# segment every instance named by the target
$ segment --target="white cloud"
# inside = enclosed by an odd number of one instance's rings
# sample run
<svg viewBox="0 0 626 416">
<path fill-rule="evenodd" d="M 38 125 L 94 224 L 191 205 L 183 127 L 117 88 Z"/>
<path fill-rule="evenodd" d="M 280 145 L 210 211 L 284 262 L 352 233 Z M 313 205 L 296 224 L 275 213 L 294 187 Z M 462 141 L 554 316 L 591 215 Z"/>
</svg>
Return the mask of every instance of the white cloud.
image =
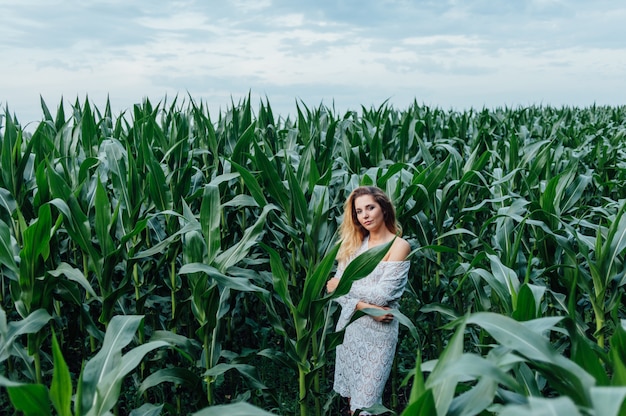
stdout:
<svg viewBox="0 0 626 416">
<path fill-rule="evenodd" d="M 360 10 L 352 10 L 349 3 L 320 2 L 303 4 L 276 0 L 209 3 L 191 0 L 174 2 L 123 1 L 75 2 L 11 1 L 0 16 L 0 53 L 4 60 L 0 70 L 0 105 L 8 105 L 22 120 L 40 119 L 39 95 L 55 104 L 62 96 L 71 101 L 87 96 L 103 105 L 108 94 L 116 108 L 127 109 L 147 96 L 157 99 L 187 92 L 222 109 L 250 91 L 276 101 L 274 113 L 292 112 L 295 100 L 336 102 L 343 107 L 357 109 L 392 97 L 391 104 L 406 105 L 415 100 L 446 107 L 495 106 L 513 103 L 553 103 L 558 105 L 625 104 L 618 92 L 626 90 L 625 5 L 606 1 L 598 2 L 543 0 L 521 3 L 474 1 L 412 1 L 360 2 Z"/>
</svg>

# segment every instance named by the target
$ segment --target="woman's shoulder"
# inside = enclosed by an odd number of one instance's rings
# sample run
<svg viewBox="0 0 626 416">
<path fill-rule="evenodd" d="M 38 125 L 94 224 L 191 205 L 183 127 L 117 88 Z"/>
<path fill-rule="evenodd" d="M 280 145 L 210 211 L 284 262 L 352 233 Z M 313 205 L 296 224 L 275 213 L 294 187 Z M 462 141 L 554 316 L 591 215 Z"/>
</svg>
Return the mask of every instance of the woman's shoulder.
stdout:
<svg viewBox="0 0 626 416">
<path fill-rule="evenodd" d="M 400 237 L 396 237 L 386 257 L 385 261 L 403 261 L 407 260 L 408 255 L 410 254 L 411 250 L 410 244 L 404 239 Z"/>
</svg>

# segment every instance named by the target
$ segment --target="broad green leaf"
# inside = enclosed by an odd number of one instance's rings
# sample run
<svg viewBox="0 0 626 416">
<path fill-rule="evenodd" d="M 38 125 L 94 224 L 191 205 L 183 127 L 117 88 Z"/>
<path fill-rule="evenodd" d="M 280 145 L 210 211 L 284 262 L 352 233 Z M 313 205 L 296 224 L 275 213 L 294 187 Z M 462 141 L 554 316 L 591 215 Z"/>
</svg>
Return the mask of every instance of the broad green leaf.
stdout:
<svg viewBox="0 0 626 416">
<path fill-rule="evenodd" d="M 520 282 L 516 273 L 511 269 L 505 266 L 497 256 L 491 254 L 487 254 L 488 259 L 489 258 L 493 275 L 503 286 L 507 288 L 512 301 L 513 310 L 516 308 L 518 291 L 519 291 Z"/>
<path fill-rule="evenodd" d="M 150 403 L 145 403 L 137 409 L 132 410 L 129 414 L 129 416 L 160 416 L 164 405 L 162 404 L 157 406 Z"/>
<path fill-rule="evenodd" d="M 204 273 L 216 281 L 220 286 L 229 288 L 240 291 L 263 291 L 265 290 L 251 283 L 248 279 L 224 275 L 220 271 L 213 267 L 202 263 L 190 263 L 182 266 L 179 271 L 180 274 L 200 273 Z"/>
<path fill-rule="evenodd" d="M 401 416 L 433 416 L 438 414 L 437 411 L 436 405 L 434 400 L 433 391 L 429 389 L 419 396 L 417 400 L 413 401 L 405 408 L 401 414 Z"/>
<path fill-rule="evenodd" d="M 253 175 L 244 167 L 232 161 L 231 162 L 232 166 L 238 171 L 242 178 L 251 195 L 259 206 L 264 207 L 268 203 L 265 197 L 264 192 L 259 183 Z"/>
<path fill-rule="evenodd" d="M 146 354 L 158 348 L 170 345 L 163 341 L 155 341 L 143 344 L 136 347 L 127 352 L 122 356 L 110 362 L 114 367 L 109 366 L 107 373 L 102 375 L 102 378 L 98 380 L 97 391 L 93 405 L 87 413 L 87 416 L 96 416 L 103 415 L 115 406 L 119 399 L 123 380 L 126 375 L 136 368 Z"/>
<path fill-rule="evenodd" d="M 74 281 L 84 288 L 87 293 L 94 298 L 100 298 L 98 296 L 89 282 L 85 277 L 81 270 L 78 269 L 71 266 L 68 263 L 60 262 L 56 269 L 47 271 L 49 274 L 56 277 L 64 276 L 68 278 L 68 280 Z"/>
<path fill-rule="evenodd" d="M 609 356 L 611 361 L 613 373 L 611 383 L 614 386 L 626 386 L 626 330 L 624 327 L 626 321 L 622 321 L 621 325 L 616 326 L 615 332 L 610 339 L 610 345 Z"/>
<path fill-rule="evenodd" d="M 17 247 L 13 240 L 8 225 L 4 221 L 0 220 L 0 264 L 5 266 L 8 270 L 7 276 L 13 279 L 17 279 L 19 275 L 19 268 L 15 260 L 15 256 L 14 247 Z"/>
<path fill-rule="evenodd" d="M 0 346 L 0 362 L 4 361 L 7 357 L 10 347 L 17 337 L 26 334 L 32 334 L 36 333 L 44 327 L 52 318 L 45 309 L 39 309 L 32 312 L 22 320 L 9 322 L 7 328 L 6 334 L 2 334 L 3 343 Z"/>
<path fill-rule="evenodd" d="M 69 370 L 58 344 L 55 333 L 53 335 L 52 339 L 53 359 L 53 370 L 52 381 L 50 387 L 50 399 L 56 411 L 59 416 L 72 416 L 71 406 L 72 402 L 72 382 Z"/>
<path fill-rule="evenodd" d="M 134 209 L 129 188 L 127 163 L 128 157 L 127 152 L 123 145 L 118 140 L 112 139 L 107 139 L 102 142 L 100 146 L 100 151 L 99 158 L 105 162 L 105 166 L 111 174 L 111 182 L 113 185 L 113 191 L 116 197 L 122 203 L 122 208 L 129 212 Z M 142 190 L 144 193 L 146 190 Z"/>
<path fill-rule="evenodd" d="M 289 216 L 292 215 L 290 208 L 289 193 L 276 167 L 258 145 L 254 142 L 254 162 L 255 160 L 257 170 L 264 180 L 264 189 Z"/>
<path fill-rule="evenodd" d="M 0 207 L 4 208 L 11 217 L 17 208 L 17 204 L 12 194 L 8 190 L 4 188 L 0 188 Z"/>
<path fill-rule="evenodd" d="M 479 379 L 477 383 L 470 388 L 469 390 L 462 393 L 454 398 L 449 408 L 448 415 L 452 416 L 461 415 L 478 415 L 490 406 L 493 402 L 496 396 L 498 385 L 496 381 L 486 377 L 484 377 Z"/>
<path fill-rule="evenodd" d="M 239 402 L 239 403 L 211 406 L 192 414 L 191 416 L 270 416 L 275 415 L 257 407 L 244 402 Z"/>
<path fill-rule="evenodd" d="M 459 377 L 455 375 L 446 375 L 445 368 L 459 359 L 463 353 L 463 336 L 466 326 L 464 319 L 458 326 L 448 344 L 439 357 L 431 373 L 426 380 L 426 392 L 431 391 L 437 411 L 437 415 L 446 415 L 454 397 L 456 387 L 459 381 Z"/>
<path fill-rule="evenodd" d="M 626 386 L 621 387 L 591 387 L 591 396 L 594 410 L 596 415 L 609 416 L 620 416 L 624 414 L 622 410 L 626 396 Z"/>
<path fill-rule="evenodd" d="M 97 179 L 96 183 L 95 202 L 94 206 L 95 210 L 95 230 L 100 246 L 100 250 L 103 256 L 106 257 L 110 255 L 116 249 L 110 233 L 112 226 L 112 207 L 105 189 L 101 181 Z"/>
<path fill-rule="evenodd" d="M 546 398 L 528 397 L 528 405 L 512 405 L 504 406 L 498 414 L 501 416 L 562 416 L 581 416 L 581 413 L 573 402 L 569 397 Z"/>
<path fill-rule="evenodd" d="M 86 363 L 81 374 L 80 389 L 82 395 L 76 399 L 80 401 L 80 407 L 85 413 L 89 410 L 95 407 L 100 400 L 99 398 L 101 394 L 98 390 L 101 383 L 109 373 L 115 370 L 120 364 L 122 357 L 122 349 L 126 347 L 132 341 L 139 326 L 143 318 L 142 316 L 130 315 L 125 316 L 117 315 L 111 319 L 107 328 L 102 346 L 96 355 Z"/>
<path fill-rule="evenodd" d="M 370 274 L 384 257 L 393 244 L 394 240 L 392 240 L 388 243 L 379 245 L 362 253 L 350 262 L 345 269 L 336 289 L 332 294 L 333 298 L 344 295 L 348 293 L 353 282 Z M 324 286 L 325 282 L 318 278 L 310 283 L 311 288 L 308 293 L 319 293 Z"/>
<path fill-rule="evenodd" d="M 270 212 L 278 209 L 275 205 L 269 204 L 264 206 L 263 210 L 256 220 L 254 224 L 245 230 L 241 239 L 233 246 L 220 253 L 215 259 L 215 263 L 218 269 L 222 272 L 226 272 L 227 269 L 235 265 L 242 260 L 248 255 L 250 249 L 255 245 L 262 234 L 264 229 L 267 216 Z"/>
<path fill-rule="evenodd" d="M 256 122 L 252 123 L 244 123 L 249 124 L 246 129 L 241 135 L 238 139 L 234 148 L 231 155 L 231 159 L 241 164 L 244 158 L 244 154 L 248 152 L 250 148 L 250 143 L 254 143 Z"/>
<path fill-rule="evenodd" d="M 173 204 L 171 191 L 168 186 L 169 182 L 168 182 L 163 168 L 156 158 L 151 148 L 144 143 L 142 146 L 147 163 L 146 165 L 149 173 L 147 180 L 148 189 L 147 190 L 150 200 L 160 212 L 169 209 L 173 209 Z"/>
<path fill-rule="evenodd" d="M 50 415 L 50 402 L 48 396 L 48 390 L 44 385 L 38 384 L 24 384 L 17 386 L 8 386 L 6 387 L 9 397 L 14 408 L 22 412 L 26 416 L 43 416 Z"/>
<path fill-rule="evenodd" d="M 311 303 L 322 295 L 323 289 L 329 277 L 335 262 L 335 258 L 340 246 L 337 244 L 326 254 L 319 264 L 317 264 L 313 270 L 308 272 L 304 284 L 302 297 L 297 307 L 298 311 L 304 316 L 309 316 L 310 308 Z M 338 296 L 342 289 L 338 288 L 332 293 L 333 297 Z M 348 276 L 347 280 L 351 279 L 356 280 L 358 277 L 355 272 L 355 277 Z M 367 276 L 365 274 L 359 277 Z"/>
<path fill-rule="evenodd" d="M 222 212 L 220 208 L 220 197 L 219 188 L 214 185 L 205 185 L 200 211 L 200 220 L 206 244 L 208 257 L 206 261 L 211 264 L 221 249 L 221 218 Z"/>
<path fill-rule="evenodd" d="M 151 388 L 163 383 L 174 383 L 175 385 L 184 387 L 187 391 L 197 390 L 201 390 L 202 380 L 195 372 L 186 368 L 174 367 L 172 368 L 163 368 L 157 370 L 144 379 L 138 389 L 138 394 L 142 394 Z"/>
<path fill-rule="evenodd" d="M 257 369 L 255 366 L 247 364 L 235 364 L 219 363 L 205 372 L 205 375 L 214 377 L 220 375 L 222 375 L 228 371 L 235 370 L 246 378 L 252 387 L 256 389 L 265 389 L 267 388 L 261 381 L 257 373 Z"/>
<path fill-rule="evenodd" d="M 289 211 L 292 212 L 295 222 L 304 225 L 310 224 L 310 217 L 304 192 L 297 180 L 297 179 L 290 164 L 286 164 L 285 169 L 287 177 L 287 181 L 289 188 L 288 190 L 291 207 Z"/>
<path fill-rule="evenodd" d="M 561 394 L 569 395 L 574 400 L 582 405 L 589 404 L 589 388 L 595 384 L 595 379 L 574 362 L 559 354 L 555 350 L 545 337 L 510 318 L 493 313 L 482 312 L 470 315 L 467 320 L 467 324 L 477 324 L 487 331 L 495 338 L 497 342 L 513 351 L 516 351 L 538 367 L 544 376 L 550 378 L 556 389 L 562 389 Z"/>
<path fill-rule="evenodd" d="M 520 286 L 518 295 L 517 304 L 512 317 L 519 321 L 524 321 L 539 318 L 539 311 L 541 303 L 541 299 L 545 291 L 545 287 L 541 287 L 534 285 L 525 283 Z"/>
<path fill-rule="evenodd" d="M 283 264 L 283 261 L 278 252 L 269 246 L 263 243 L 259 244 L 270 254 L 270 265 L 272 273 L 272 281 L 274 290 L 282 302 L 287 305 L 290 310 L 293 311 L 295 307 L 291 298 L 289 291 L 289 275 Z"/>
<path fill-rule="evenodd" d="M 602 259 L 605 263 L 604 268 L 606 275 L 604 284 L 608 285 L 610 279 L 614 277 L 614 273 L 613 268 L 619 264 L 619 260 L 618 258 L 626 248 L 626 215 L 624 215 L 626 211 L 626 203 L 622 203 L 616 218 L 612 221 L 606 241 L 607 247 L 602 250 Z"/>
</svg>

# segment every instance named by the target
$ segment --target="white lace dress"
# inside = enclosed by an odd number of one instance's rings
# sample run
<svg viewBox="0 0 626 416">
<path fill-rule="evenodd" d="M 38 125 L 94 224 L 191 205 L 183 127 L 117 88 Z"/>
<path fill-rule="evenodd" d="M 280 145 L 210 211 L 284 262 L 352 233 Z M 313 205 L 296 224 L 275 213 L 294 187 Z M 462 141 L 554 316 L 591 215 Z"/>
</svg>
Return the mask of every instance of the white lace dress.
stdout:
<svg viewBox="0 0 626 416">
<path fill-rule="evenodd" d="M 389 323 L 381 323 L 366 315 L 356 320 L 346 327 L 343 343 L 336 348 L 336 358 L 334 384 L 333 389 L 342 396 L 350 398 L 351 411 L 370 407 L 377 403 L 381 403 L 383 391 L 392 366 L 398 338 L 398 323 L 396 319 Z M 406 286 L 410 261 L 395 261 L 391 262 L 380 262 L 370 275 L 354 282 L 349 293 L 336 299 L 341 306 L 341 313 L 337 323 L 337 330 L 343 329 L 349 321 L 359 301 L 392 308 L 398 308 L 398 301 Z M 367 250 L 368 244 L 367 236 L 354 257 Z M 341 278 L 344 268 L 339 268 L 335 277 Z M 370 413 L 360 412 L 365 415 Z"/>
</svg>

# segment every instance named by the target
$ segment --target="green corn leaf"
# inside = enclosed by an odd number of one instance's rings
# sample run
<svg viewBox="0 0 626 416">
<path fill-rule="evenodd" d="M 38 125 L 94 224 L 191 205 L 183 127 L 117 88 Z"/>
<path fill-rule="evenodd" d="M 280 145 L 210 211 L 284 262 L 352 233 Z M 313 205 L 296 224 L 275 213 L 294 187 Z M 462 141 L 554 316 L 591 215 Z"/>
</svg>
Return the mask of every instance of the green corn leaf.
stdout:
<svg viewBox="0 0 626 416">
<path fill-rule="evenodd" d="M 609 279 L 613 278 L 616 272 L 614 269 L 620 262 L 619 257 L 626 248 L 626 215 L 624 215 L 626 211 L 626 203 L 623 202 L 614 220 L 612 221 L 608 231 L 607 239 L 602 251 L 603 269 L 605 272 L 605 285 L 609 285 Z"/>
<path fill-rule="evenodd" d="M 457 361 L 463 354 L 463 335 L 466 327 L 465 320 L 462 320 L 455 331 L 447 346 L 437 360 L 432 371 L 426 380 L 425 388 L 426 394 L 432 394 L 435 406 L 439 415 L 446 415 L 454 397 L 456 387 L 459 381 L 459 376 L 455 375 L 447 375 L 445 371 L 446 367 Z"/>
<path fill-rule="evenodd" d="M 310 224 L 311 219 L 307 207 L 307 202 L 303 190 L 298 182 L 296 177 L 290 164 L 286 164 L 285 167 L 288 185 L 289 198 L 292 208 L 288 210 L 293 213 L 295 222 L 304 225 Z"/>
<path fill-rule="evenodd" d="M 132 410 L 129 414 L 129 416 L 160 416 L 162 412 L 164 405 L 162 404 L 157 406 L 150 403 L 145 403 L 137 409 Z"/>
<path fill-rule="evenodd" d="M 202 227 L 202 231 L 206 242 L 207 254 L 207 263 L 211 264 L 221 250 L 221 220 L 220 197 L 219 188 L 214 185 L 205 185 L 200 211 L 200 222 Z"/>
<path fill-rule="evenodd" d="M 546 338 L 542 335 L 543 331 L 539 332 L 508 317 L 493 313 L 483 312 L 470 315 L 467 320 L 468 324 L 477 324 L 486 330 L 502 345 L 520 354 L 533 362 L 540 370 L 544 376 L 550 378 L 556 389 L 562 389 L 561 393 L 569 396 L 582 405 L 589 405 L 588 393 L 591 386 L 595 384 L 595 379 L 574 362 L 557 353 Z M 543 321 L 542 317 L 534 321 Z M 528 322 L 532 324 L 533 320 Z"/>
<path fill-rule="evenodd" d="M 383 310 L 375 308 L 366 308 L 361 311 L 367 315 L 376 316 L 382 316 L 388 314 L 392 314 L 398 322 L 406 327 L 417 342 L 419 338 L 416 327 L 410 319 L 399 311 L 395 309 L 389 309 Z"/>
<path fill-rule="evenodd" d="M 529 397 L 527 405 L 510 405 L 503 407 L 501 411 L 497 414 L 501 416 L 526 416 L 530 415 L 535 416 L 558 416 L 562 415 L 573 416 L 581 416 L 580 412 L 572 400 L 568 397 L 547 398 L 535 397 Z"/>
<path fill-rule="evenodd" d="M 256 167 L 260 174 L 264 180 L 265 191 L 277 202 L 282 209 L 286 211 L 289 217 L 291 214 L 290 209 L 289 192 L 277 170 L 276 166 L 271 162 L 261 148 L 255 143 L 254 146 L 254 159 L 256 163 Z"/>
<path fill-rule="evenodd" d="M 215 263 L 217 267 L 221 272 L 225 272 L 229 268 L 233 266 L 243 259 L 248 255 L 250 249 L 255 245 L 262 234 L 264 229 L 267 216 L 270 212 L 278 209 L 275 205 L 269 204 L 264 207 L 254 224 L 245 230 L 241 239 L 233 246 L 221 252 L 215 259 Z"/>
<path fill-rule="evenodd" d="M 205 372 L 205 376 L 209 376 L 213 377 L 224 374 L 229 371 L 234 370 L 246 378 L 250 384 L 252 388 L 259 389 L 265 389 L 267 388 L 261 381 L 257 373 L 257 369 L 255 366 L 247 364 L 234 364 L 220 363 L 209 369 Z"/>
<path fill-rule="evenodd" d="M 336 289 L 331 295 L 332 298 L 344 295 L 349 292 L 351 286 L 354 281 L 362 278 L 370 274 L 384 257 L 392 245 L 395 240 L 391 240 L 389 243 L 379 245 L 362 253 L 349 263 L 344 271 Z M 312 281 L 311 286 L 310 293 L 320 293 L 322 288 L 324 287 L 325 281 Z"/>
<path fill-rule="evenodd" d="M 608 375 L 601 358 L 602 353 L 598 351 L 599 347 L 586 337 L 580 334 L 578 330 L 572 321 L 564 320 L 569 333 L 572 345 L 571 359 L 595 378 L 597 385 L 606 386 L 610 384 Z M 615 376 L 620 369 L 614 368 Z"/>
<path fill-rule="evenodd" d="M 591 387 L 591 393 L 593 408 L 596 415 L 609 416 L 622 416 L 624 413 L 626 394 L 626 387 Z"/>
<path fill-rule="evenodd" d="M 217 268 L 201 263 L 190 263 L 182 266 L 179 271 L 180 274 L 204 273 L 216 281 L 220 286 L 229 288 L 240 291 L 258 291 L 263 292 L 264 290 L 250 282 L 247 278 L 243 278 L 224 275 Z"/>
<path fill-rule="evenodd" d="M 255 136 L 256 122 L 255 122 L 248 125 L 246 129 L 237 141 L 230 158 L 238 163 L 243 163 L 245 157 L 245 153 L 249 151 L 250 147 L 250 143 L 252 143 Z"/>
<path fill-rule="evenodd" d="M 433 392 L 429 389 L 419 396 L 417 400 L 413 401 L 405 408 L 401 414 L 401 416 L 430 416 L 437 415 L 437 408 L 434 399 Z"/>
<path fill-rule="evenodd" d="M 129 315 L 125 316 L 117 315 L 110 320 L 104 339 L 102 347 L 96 355 L 86 363 L 81 374 L 80 389 L 80 397 L 77 397 L 80 407 L 85 413 L 89 410 L 95 407 L 101 394 L 98 390 L 100 383 L 106 378 L 108 374 L 116 369 L 120 364 L 122 356 L 121 351 L 132 341 L 139 326 L 143 318 L 142 316 Z"/>
<path fill-rule="evenodd" d="M 56 269 L 47 271 L 49 274 L 56 277 L 65 276 L 68 280 L 73 281 L 77 283 L 84 288 L 87 293 L 93 298 L 98 299 L 99 297 L 96 293 L 93 288 L 80 269 L 75 268 L 64 262 L 60 262 Z"/>
<path fill-rule="evenodd" d="M 244 402 L 237 402 L 239 403 L 211 406 L 192 414 L 191 416 L 273 416 L 274 414 L 257 407 Z"/>
<path fill-rule="evenodd" d="M 289 307 L 290 311 L 294 311 L 294 305 L 289 292 L 289 276 L 287 271 L 284 266 L 283 261 L 278 252 L 269 246 L 263 243 L 260 243 L 261 247 L 269 253 L 270 257 L 270 265 L 272 273 L 272 281 L 274 290 L 282 302 Z"/>
<path fill-rule="evenodd" d="M 11 217 L 17 209 L 17 203 L 11 192 L 3 188 L 0 188 L 0 207 L 4 208 Z"/>
<path fill-rule="evenodd" d="M 38 309 L 29 314 L 23 320 L 9 322 L 6 328 L 6 333 L 0 333 L 3 342 L 0 345 L 0 362 L 6 360 L 12 344 L 15 340 L 18 337 L 25 334 L 34 334 L 41 330 L 52 318 L 48 312 L 44 309 Z M 2 321 L 3 323 L 6 319 L 6 315 Z M 0 311 L 4 313 L 1 308 Z M 4 328 L 0 328 L 1 331 Z"/>
<path fill-rule="evenodd" d="M 613 373 L 611 383 L 614 386 L 626 386 L 626 330 L 624 326 L 626 322 L 622 321 L 621 325 L 616 326 L 615 332 L 610 339 L 610 345 L 609 356 L 611 361 Z"/>
<path fill-rule="evenodd" d="M 100 245 L 100 249 L 103 256 L 106 257 L 114 252 L 115 248 L 113 240 L 110 234 L 110 230 L 112 226 L 111 203 L 99 177 L 96 181 L 95 204 L 94 203 L 95 213 L 95 231 Z"/>
<path fill-rule="evenodd" d="M 545 287 L 524 283 L 519 290 L 516 308 L 511 316 L 518 321 L 524 321 L 534 319 L 540 317 L 540 312 L 541 300 L 545 291 Z"/>
<path fill-rule="evenodd" d="M 0 220 L 0 263 L 7 268 L 6 275 L 15 281 L 19 275 L 19 268 L 15 260 L 14 248 L 15 244 L 12 240 L 10 230 L 8 226 L 4 221 Z"/>
<path fill-rule="evenodd" d="M 113 192 L 117 200 L 121 202 L 121 206 L 126 212 L 130 214 L 134 208 L 133 204 L 132 193 L 133 189 L 129 188 L 134 182 L 128 179 L 134 176 L 128 174 L 127 159 L 131 169 L 133 165 L 129 162 L 131 158 L 127 153 L 122 144 L 118 140 L 110 139 L 102 142 L 99 149 L 100 151 L 99 158 L 106 161 L 105 165 L 111 175 L 110 179 L 113 186 Z M 134 191 L 139 195 L 145 194 L 145 189 L 140 190 L 136 188 Z"/>
<path fill-rule="evenodd" d="M 48 390 L 44 385 L 38 384 L 20 384 L 6 383 L 11 385 L 6 387 L 11 403 L 15 409 L 23 412 L 24 416 L 44 416 L 51 415 L 50 406 L 50 402 L 48 396 Z M 4 378 L 0 375 L 0 385 L 4 384 L 3 382 Z"/>
<path fill-rule="evenodd" d="M 119 399 L 122 384 L 124 377 L 137 367 L 146 354 L 158 348 L 164 347 L 170 345 L 163 341 L 152 341 L 138 346 L 125 353 L 123 356 L 111 360 L 106 365 L 112 364 L 113 366 L 109 366 L 107 371 L 98 381 L 95 399 L 92 406 L 87 413 L 87 416 L 97 416 L 104 415 L 115 406 Z M 105 345 L 106 343 L 106 334 L 105 336 Z"/>
<path fill-rule="evenodd" d="M 511 269 L 505 266 L 497 256 L 492 254 L 486 254 L 490 261 L 492 273 L 494 277 L 502 286 L 507 288 L 508 294 L 511 304 L 511 309 L 515 310 L 517 306 L 517 300 L 520 284 L 517 274 Z"/>
<path fill-rule="evenodd" d="M 259 183 L 256 179 L 247 169 L 231 160 L 232 167 L 233 166 L 241 176 L 243 180 L 251 195 L 259 206 L 264 207 L 268 203 L 265 196 L 264 192 Z"/>
<path fill-rule="evenodd" d="M 70 373 L 57 341 L 55 333 L 52 337 L 53 361 L 53 365 L 54 363 L 52 381 L 50 387 L 50 399 L 56 411 L 59 416 L 72 416 L 71 406 L 72 402 L 72 383 Z"/>
<path fill-rule="evenodd" d="M 188 391 L 195 391 L 199 394 L 201 394 L 202 379 L 194 372 L 186 368 L 174 367 L 172 368 L 164 368 L 157 370 L 142 381 L 138 389 L 138 394 L 140 395 L 145 393 L 149 389 L 163 383 L 172 383 L 183 388 Z"/>
<path fill-rule="evenodd" d="M 494 380 L 486 377 L 481 377 L 478 382 L 467 391 L 464 392 L 454 398 L 450 406 L 449 415 L 471 414 L 475 415 L 479 414 L 490 406 L 496 396 L 498 385 Z"/>
<path fill-rule="evenodd" d="M 155 204 L 156 208 L 161 211 L 172 209 L 173 205 L 172 196 L 171 192 L 168 186 L 168 182 L 162 166 L 157 160 L 152 150 L 145 145 L 143 145 L 144 153 L 147 162 L 148 174 L 147 180 L 148 188 L 147 190 L 150 197 L 151 202 Z"/>
</svg>

